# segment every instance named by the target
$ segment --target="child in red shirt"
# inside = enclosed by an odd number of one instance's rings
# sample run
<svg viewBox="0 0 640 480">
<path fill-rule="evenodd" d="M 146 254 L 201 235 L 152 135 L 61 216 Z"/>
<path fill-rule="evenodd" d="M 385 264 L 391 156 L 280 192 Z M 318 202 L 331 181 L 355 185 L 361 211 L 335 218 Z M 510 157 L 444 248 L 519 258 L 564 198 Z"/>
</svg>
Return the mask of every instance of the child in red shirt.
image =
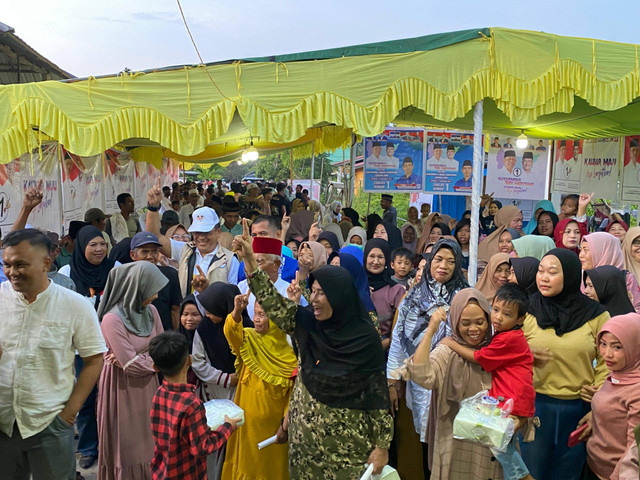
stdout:
<svg viewBox="0 0 640 480">
<path fill-rule="evenodd" d="M 208 427 L 204 405 L 195 393 L 195 387 L 187 382 L 187 372 L 192 363 L 187 340 L 183 335 L 175 331 L 167 331 L 152 339 L 149 345 L 149 353 L 154 363 L 154 368 L 164 376 L 164 380 L 154 396 L 151 412 L 151 424 L 155 445 L 153 458 L 151 462 L 151 471 L 153 480 L 201 480 L 207 478 L 206 457 L 221 448 L 236 428 L 237 420 L 225 416 L 225 423 L 214 432 Z"/>
<path fill-rule="evenodd" d="M 513 399 L 513 408 L 511 413 L 516 431 L 526 422 L 526 418 L 535 416 L 535 391 L 533 385 L 533 356 L 521 328 L 525 318 L 528 301 L 526 294 L 515 284 L 508 284 L 498 288 L 492 304 L 491 321 L 494 331 L 494 336 L 490 344 L 478 350 L 462 346 L 450 338 L 446 338 L 441 341 L 469 362 L 477 363 L 486 371 L 492 373 L 492 384 L 489 394 L 500 401 L 501 407 L 507 399 Z M 532 479 L 516 447 L 517 440 L 515 433 L 505 453 L 497 453 L 496 458 L 502 463 L 505 480 Z"/>
</svg>

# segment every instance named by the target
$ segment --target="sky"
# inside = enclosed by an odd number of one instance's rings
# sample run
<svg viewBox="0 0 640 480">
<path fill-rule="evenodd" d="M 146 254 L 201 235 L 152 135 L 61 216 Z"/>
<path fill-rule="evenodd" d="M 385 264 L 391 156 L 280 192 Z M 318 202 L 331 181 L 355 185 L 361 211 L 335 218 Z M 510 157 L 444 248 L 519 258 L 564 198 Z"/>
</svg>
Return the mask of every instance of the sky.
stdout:
<svg viewBox="0 0 640 480">
<path fill-rule="evenodd" d="M 640 30 L 638 26 L 639 0 L 541 0 L 526 2 L 517 0 L 459 1 L 406 0 L 402 1 L 360 0 L 324 0 L 317 2 L 301 0 L 181 0 L 182 8 L 204 62 L 298 52 L 398 39 L 472 28 L 501 27 L 542 31 L 558 34 L 640 44 Z M 134 71 L 168 66 L 200 63 L 184 25 L 176 0 L 110 0 L 104 1 L 64 0 L 57 2 L 38 0 L 4 0 L 0 15 L 0 21 L 14 28 L 16 34 L 36 50 L 63 69 L 79 77 L 117 73 L 126 68 Z"/>
</svg>

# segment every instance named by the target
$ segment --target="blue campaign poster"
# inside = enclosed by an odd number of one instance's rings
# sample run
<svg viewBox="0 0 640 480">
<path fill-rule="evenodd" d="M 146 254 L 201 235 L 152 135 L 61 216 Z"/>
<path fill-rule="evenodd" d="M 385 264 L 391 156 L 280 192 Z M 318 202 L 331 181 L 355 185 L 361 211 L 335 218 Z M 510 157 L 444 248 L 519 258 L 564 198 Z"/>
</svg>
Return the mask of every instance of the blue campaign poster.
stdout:
<svg viewBox="0 0 640 480">
<path fill-rule="evenodd" d="M 472 182 L 473 144 L 473 133 L 467 132 L 430 130 L 426 132 L 427 138 L 427 149 L 425 167 L 426 174 L 424 191 L 428 193 L 454 195 L 470 195 Z"/>
<path fill-rule="evenodd" d="M 412 192 L 424 190 L 424 129 L 386 129 L 381 135 L 365 139 L 364 182 L 364 192 Z"/>
</svg>

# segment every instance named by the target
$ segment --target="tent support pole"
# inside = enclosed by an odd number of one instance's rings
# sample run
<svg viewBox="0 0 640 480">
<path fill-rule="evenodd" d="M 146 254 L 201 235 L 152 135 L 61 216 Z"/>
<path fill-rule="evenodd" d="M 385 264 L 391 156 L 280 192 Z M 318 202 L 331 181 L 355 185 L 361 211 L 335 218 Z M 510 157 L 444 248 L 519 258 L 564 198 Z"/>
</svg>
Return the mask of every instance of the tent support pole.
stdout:
<svg viewBox="0 0 640 480">
<path fill-rule="evenodd" d="M 472 194 L 471 217 L 471 239 L 469 247 L 469 258 L 468 281 L 471 287 L 476 285 L 477 273 L 478 260 L 477 256 L 478 250 L 479 226 L 479 222 L 482 182 L 484 159 L 484 154 L 482 142 L 483 120 L 483 100 L 479 100 L 475 105 L 473 118 L 474 120 L 474 137 L 473 160 Z"/>
<path fill-rule="evenodd" d="M 350 167 L 349 190 L 350 191 L 348 204 L 350 208 L 353 205 L 355 193 L 355 159 L 356 155 L 355 153 L 356 139 L 356 135 L 352 131 L 351 137 L 350 160 Z"/>
<path fill-rule="evenodd" d="M 312 143 L 312 147 L 311 166 L 311 185 L 310 198 L 314 200 L 316 200 L 314 197 L 314 186 L 315 154 L 315 145 L 316 144 Z"/>
<path fill-rule="evenodd" d="M 289 152 L 290 154 L 290 160 L 289 164 L 290 172 L 290 182 L 293 183 L 293 148 L 291 148 Z"/>
</svg>

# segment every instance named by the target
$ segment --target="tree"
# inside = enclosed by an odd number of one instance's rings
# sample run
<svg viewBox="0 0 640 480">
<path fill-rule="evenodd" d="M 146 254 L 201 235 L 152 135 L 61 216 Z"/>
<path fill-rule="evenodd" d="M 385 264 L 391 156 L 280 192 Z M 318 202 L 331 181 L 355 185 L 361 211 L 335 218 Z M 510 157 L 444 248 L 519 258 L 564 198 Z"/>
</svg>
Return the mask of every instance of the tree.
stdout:
<svg viewBox="0 0 640 480">
<path fill-rule="evenodd" d="M 215 163 L 208 165 L 194 165 L 193 171 L 198 172 L 197 180 L 213 180 L 217 179 L 222 178 L 222 174 L 224 169 L 219 163 Z"/>
<path fill-rule="evenodd" d="M 237 161 L 234 161 L 227 166 L 224 170 L 222 176 L 227 182 L 234 181 L 240 181 L 244 177 L 254 168 L 255 168 L 255 164 L 253 163 L 242 164 Z"/>
</svg>

